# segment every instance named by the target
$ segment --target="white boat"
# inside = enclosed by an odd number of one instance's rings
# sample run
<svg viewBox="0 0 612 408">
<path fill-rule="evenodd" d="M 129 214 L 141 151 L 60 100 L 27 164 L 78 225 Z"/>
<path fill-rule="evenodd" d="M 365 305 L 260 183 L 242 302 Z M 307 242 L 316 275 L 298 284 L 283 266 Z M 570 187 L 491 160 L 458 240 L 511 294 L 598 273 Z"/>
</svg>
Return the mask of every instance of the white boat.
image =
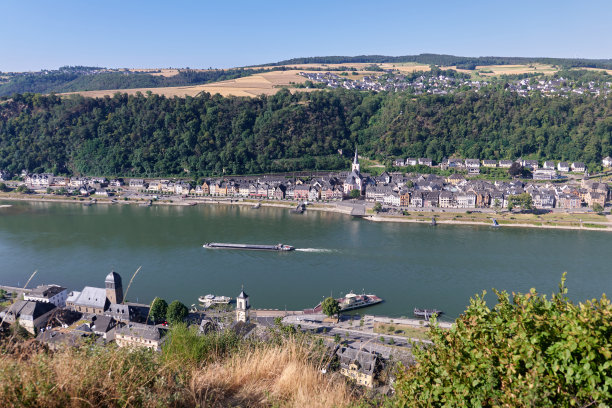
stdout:
<svg viewBox="0 0 612 408">
<path fill-rule="evenodd" d="M 229 304 L 232 299 L 231 297 L 223 296 L 216 296 L 212 294 L 208 294 L 204 296 L 200 296 L 198 299 L 199 302 L 207 307 L 208 307 L 214 304 Z"/>
</svg>

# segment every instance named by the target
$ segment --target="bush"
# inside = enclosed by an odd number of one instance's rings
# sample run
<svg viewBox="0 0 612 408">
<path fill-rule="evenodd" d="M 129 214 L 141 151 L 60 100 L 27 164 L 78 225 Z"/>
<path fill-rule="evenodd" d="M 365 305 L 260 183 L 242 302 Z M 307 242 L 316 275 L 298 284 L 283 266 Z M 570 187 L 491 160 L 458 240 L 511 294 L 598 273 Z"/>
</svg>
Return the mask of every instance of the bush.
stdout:
<svg viewBox="0 0 612 408">
<path fill-rule="evenodd" d="M 401 406 L 575 406 L 606 406 L 612 404 L 612 343 L 612 306 L 606 297 L 576 305 L 567 300 L 564 274 L 559 291 L 549 300 L 532 289 L 528 294 L 515 294 L 511 300 L 509 293 L 495 291 L 499 301 L 493 309 L 489 309 L 484 300 L 484 294 L 471 299 L 469 307 L 449 332 L 436 327 L 431 328 L 432 347 L 412 349 L 417 364 L 409 369 L 399 369 L 395 403 Z"/>
</svg>

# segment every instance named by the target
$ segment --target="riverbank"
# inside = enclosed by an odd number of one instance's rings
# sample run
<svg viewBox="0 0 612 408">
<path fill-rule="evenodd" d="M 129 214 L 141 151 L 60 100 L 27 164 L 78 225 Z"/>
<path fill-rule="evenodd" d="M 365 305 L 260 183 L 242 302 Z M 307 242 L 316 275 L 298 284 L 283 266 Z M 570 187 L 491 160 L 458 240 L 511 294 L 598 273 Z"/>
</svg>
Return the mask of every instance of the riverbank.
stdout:
<svg viewBox="0 0 612 408">
<path fill-rule="evenodd" d="M 499 225 L 499 228 L 508 227 L 533 228 L 546 229 L 576 230 L 595 231 L 612 232 L 612 224 L 597 224 L 602 226 L 600 227 L 581 226 L 561 225 L 546 225 L 542 223 L 541 225 L 517 222 L 515 223 L 509 222 L 505 222 Z M 410 218 L 401 216 L 383 216 L 374 215 L 363 217 L 364 219 L 375 222 L 389 222 L 412 223 L 423 224 L 427 225 L 431 224 L 431 220 Z M 449 225 L 463 225 L 486 226 L 493 227 L 492 222 L 477 221 L 440 220 L 436 219 L 436 225 L 444 224 Z"/>
<path fill-rule="evenodd" d="M 563 221 L 540 219 L 535 216 L 530 220 L 511 219 L 495 214 L 481 214 L 486 217 L 480 220 L 443 219 L 439 216 L 448 216 L 452 213 L 435 210 L 427 213 L 419 211 L 417 216 L 373 214 L 359 217 L 367 221 L 376 222 L 388 222 L 430 224 L 430 217 L 435 217 L 436 224 L 486 226 L 492 226 L 491 218 L 499 217 L 500 227 L 510 227 L 573 230 L 596 231 L 612 232 L 612 224 L 609 217 L 603 217 L 603 221 L 598 219 L 594 221 L 593 217 L 601 217 L 591 214 L 555 214 L 550 217 L 565 217 L 573 215 L 582 217 L 586 219 Z M 150 202 L 152 206 L 160 206 L 227 205 L 254 206 L 257 202 L 262 207 L 268 207 L 290 209 L 295 208 L 296 202 L 287 202 L 271 200 L 266 201 L 247 199 L 194 198 L 196 197 L 180 198 L 172 197 L 155 200 L 145 197 L 132 198 L 127 200 L 121 199 L 97 198 L 93 199 L 72 199 L 29 195 L 29 196 L 2 193 L 0 197 L 0 201 L 23 201 L 53 203 L 67 203 L 85 205 L 142 205 Z M 353 210 L 353 206 L 339 202 L 332 203 L 314 203 L 308 205 L 307 210 L 337 213 L 351 215 Z M 465 216 L 470 213 L 467 211 L 455 213 L 455 218 Z"/>
</svg>

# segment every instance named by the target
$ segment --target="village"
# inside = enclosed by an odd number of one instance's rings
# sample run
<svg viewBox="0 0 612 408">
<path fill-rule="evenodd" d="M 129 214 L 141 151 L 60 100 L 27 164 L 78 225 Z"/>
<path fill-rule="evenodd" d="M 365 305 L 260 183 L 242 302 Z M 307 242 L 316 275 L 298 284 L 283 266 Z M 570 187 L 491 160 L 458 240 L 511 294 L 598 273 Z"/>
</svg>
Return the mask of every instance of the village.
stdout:
<svg viewBox="0 0 612 408">
<path fill-rule="evenodd" d="M 384 172 L 377 177 L 360 172 L 359 158 L 356 152 L 350 172 L 319 172 L 303 177 L 284 175 L 240 176 L 205 179 L 200 183 L 184 180 L 134 178 L 109 180 L 103 177 L 61 177 L 50 174 L 30 174 L 25 171 L 16 179 L 9 172 L 0 170 L 0 181 L 15 188 L 17 192 L 33 192 L 38 194 L 55 196 L 60 195 L 118 200 L 135 199 L 157 200 L 164 197 L 191 200 L 196 204 L 198 198 L 265 200 L 332 203 L 347 200 L 362 200 L 370 207 L 404 210 L 413 209 L 474 209 L 511 210 L 515 205 L 513 198 L 526 194 L 531 198 L 530 209 L 562 211 L 566 212 L 592 210 L 603 212 L 610 200 L 609 184 L 599 178 L 588 175 L 586 166 L 583 162 L 544 161 L 541 166 L 537 160 L 486 160 L 449 158 L 436 165 L 428 158 L 398 158 L 393 161 L 393 168 L 398 171 Z M 533 179 L 486 180 L 478 177 L 483 168 L 508 170 L 513 164 L 529 171 Z M 451 175 L 407 173 L 398 170 L 407 166 L 422 166 L 444 170 Z M 602 160 L 603 169 L 612 169 L 612 158 L 607 157 Z"/>
<path fill-rule="evenodd" d="M 168 338 L 173 326 L 182 323 L 194 328 L 199 335 L 228 330 L 234 331 L 240 338 L 267 341 L 273 329 L 293 333 L 300 331 L 321 339 L 328 344 L 330 357 L 336 362 L 335 368 L 358 385 L 370 388 L 383 387 L 383 392 L 388 392 L 388 378 L 380 376 L 390 358 L 410 364 L 413 344 L 421 342 L 428 343 L 427 332 L 430 321 L 359 314 L 339 314 L 330 316 L 314 310 L 286 311 L 263 309 L 252 309 L 250 298 L 243 288 L 233 301 L 236 305 L 192 305 L 188 310 L 183 304 L 184 314 L 172 318 L 168 307 L 167 318 L 154 316 L 155 300 L 150 305 L 130 302 L 125 299 L 130 285 L 124 290 L 121 276 L 113 270 L 105 278 L 103 287 L 86 286 L 80 291 L 68 289 L 56 284 L 37 285 L 34 289 L 0 286 L 0 333 L 26 331 L 25 337 L 32 337 L 52 350 L 96 344 L 100 346 L 114 345 L 118 347 L 145 348 L 159 353 Z M 451 323 L 439 322 L 440 327 L 447 329 L 451 327 Z"/>
<path fill-rule="evenodd" d="M 425 73 L 413 79 L 387 68 L 384 73 L 367 75 L 359 80 L 351 79 L 332 72 L 300 72 L 300 75 L 312 81 L 323 84 L 330 88 L 340 88 L 379 92 L 386 91 L 398 92 L 403 91 L 408 91 L 416 95 L 427 94 L 445 95 L 456 91 L 469 89 L 477 91 L 483 87 L 492 84 L 491 80 L 484 77 L 477 80 L 449 76 L 444 74 L 436 75 Z M 595 96 L 608 96 L 612 91 L 612 82 L 597 83 L 592 81 L 580 85 L 573 81 L 562 77 L 558 78 L 541 78 L 534 77 L 508 81 L 503 86 L 508 90 L 524 96 L 536 91 L 547 96 L 576 94 L 580 95 L 587 94 Z"/>
</svg>

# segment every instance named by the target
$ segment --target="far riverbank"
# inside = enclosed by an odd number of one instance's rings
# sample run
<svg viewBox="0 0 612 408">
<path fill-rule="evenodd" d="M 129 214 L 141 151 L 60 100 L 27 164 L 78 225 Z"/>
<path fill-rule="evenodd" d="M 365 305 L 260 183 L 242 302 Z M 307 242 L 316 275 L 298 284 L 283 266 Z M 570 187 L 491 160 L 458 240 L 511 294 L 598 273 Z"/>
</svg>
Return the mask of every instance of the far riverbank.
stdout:
<svg viewBox="0 0 612 408">
<path fill-rule="evenodd" d="M 498 218 L 501 227 L 511 227 L 612 232 L 612 223 L 610 217 L 581 213 L 561 213 L 539 216 L 528 214 L 522 214 L 523 219 L 509 219 L 503 215 L 494 213 L 472 214 L 470 210 L 453 212 L 436 208 L 425 211 L 421 208 L 410 215 L 390 215 L 369 213 L 359 217 L 365 220 L 376 222 L 431 224 L 431 217 L 436 218 L 436 224 L 486 226 L 492 226 L 492 218 Z M 270 207 L 294 209 L 298 202 L 287 202 L 271 200 L 237 199 L 181 197 L 164 197 L 157 200 L 153 200 L 146 197 L 128 199 L 130 200 L 104 198 L 86 199 L 75 199 L 48 197 L 37 195 L 17 195 L 13 193 L 2 193 L 0 197 L 0 201 L 23 201 L 53 203 L 62 203 L 86 205 L 135 205 L 142 206 L 148 203 L 153 206 L 190 206 L 203 204 L 208 205 L 229 205 L 252 206 L 258 203 L 263 207 Z M 331 203 L 314 203 L 307 206 L 307 211 L 317 211 L 330 212 L 351 215 L 355 202 L 333 202 Z M 372 203 L 359 203 L 355 204 L 365 208 Z M 475 219 L 457 219 L 457 217 L 470 217 Z M 443 219 L 454 214 L 455 219 Z"/>
</svg>

